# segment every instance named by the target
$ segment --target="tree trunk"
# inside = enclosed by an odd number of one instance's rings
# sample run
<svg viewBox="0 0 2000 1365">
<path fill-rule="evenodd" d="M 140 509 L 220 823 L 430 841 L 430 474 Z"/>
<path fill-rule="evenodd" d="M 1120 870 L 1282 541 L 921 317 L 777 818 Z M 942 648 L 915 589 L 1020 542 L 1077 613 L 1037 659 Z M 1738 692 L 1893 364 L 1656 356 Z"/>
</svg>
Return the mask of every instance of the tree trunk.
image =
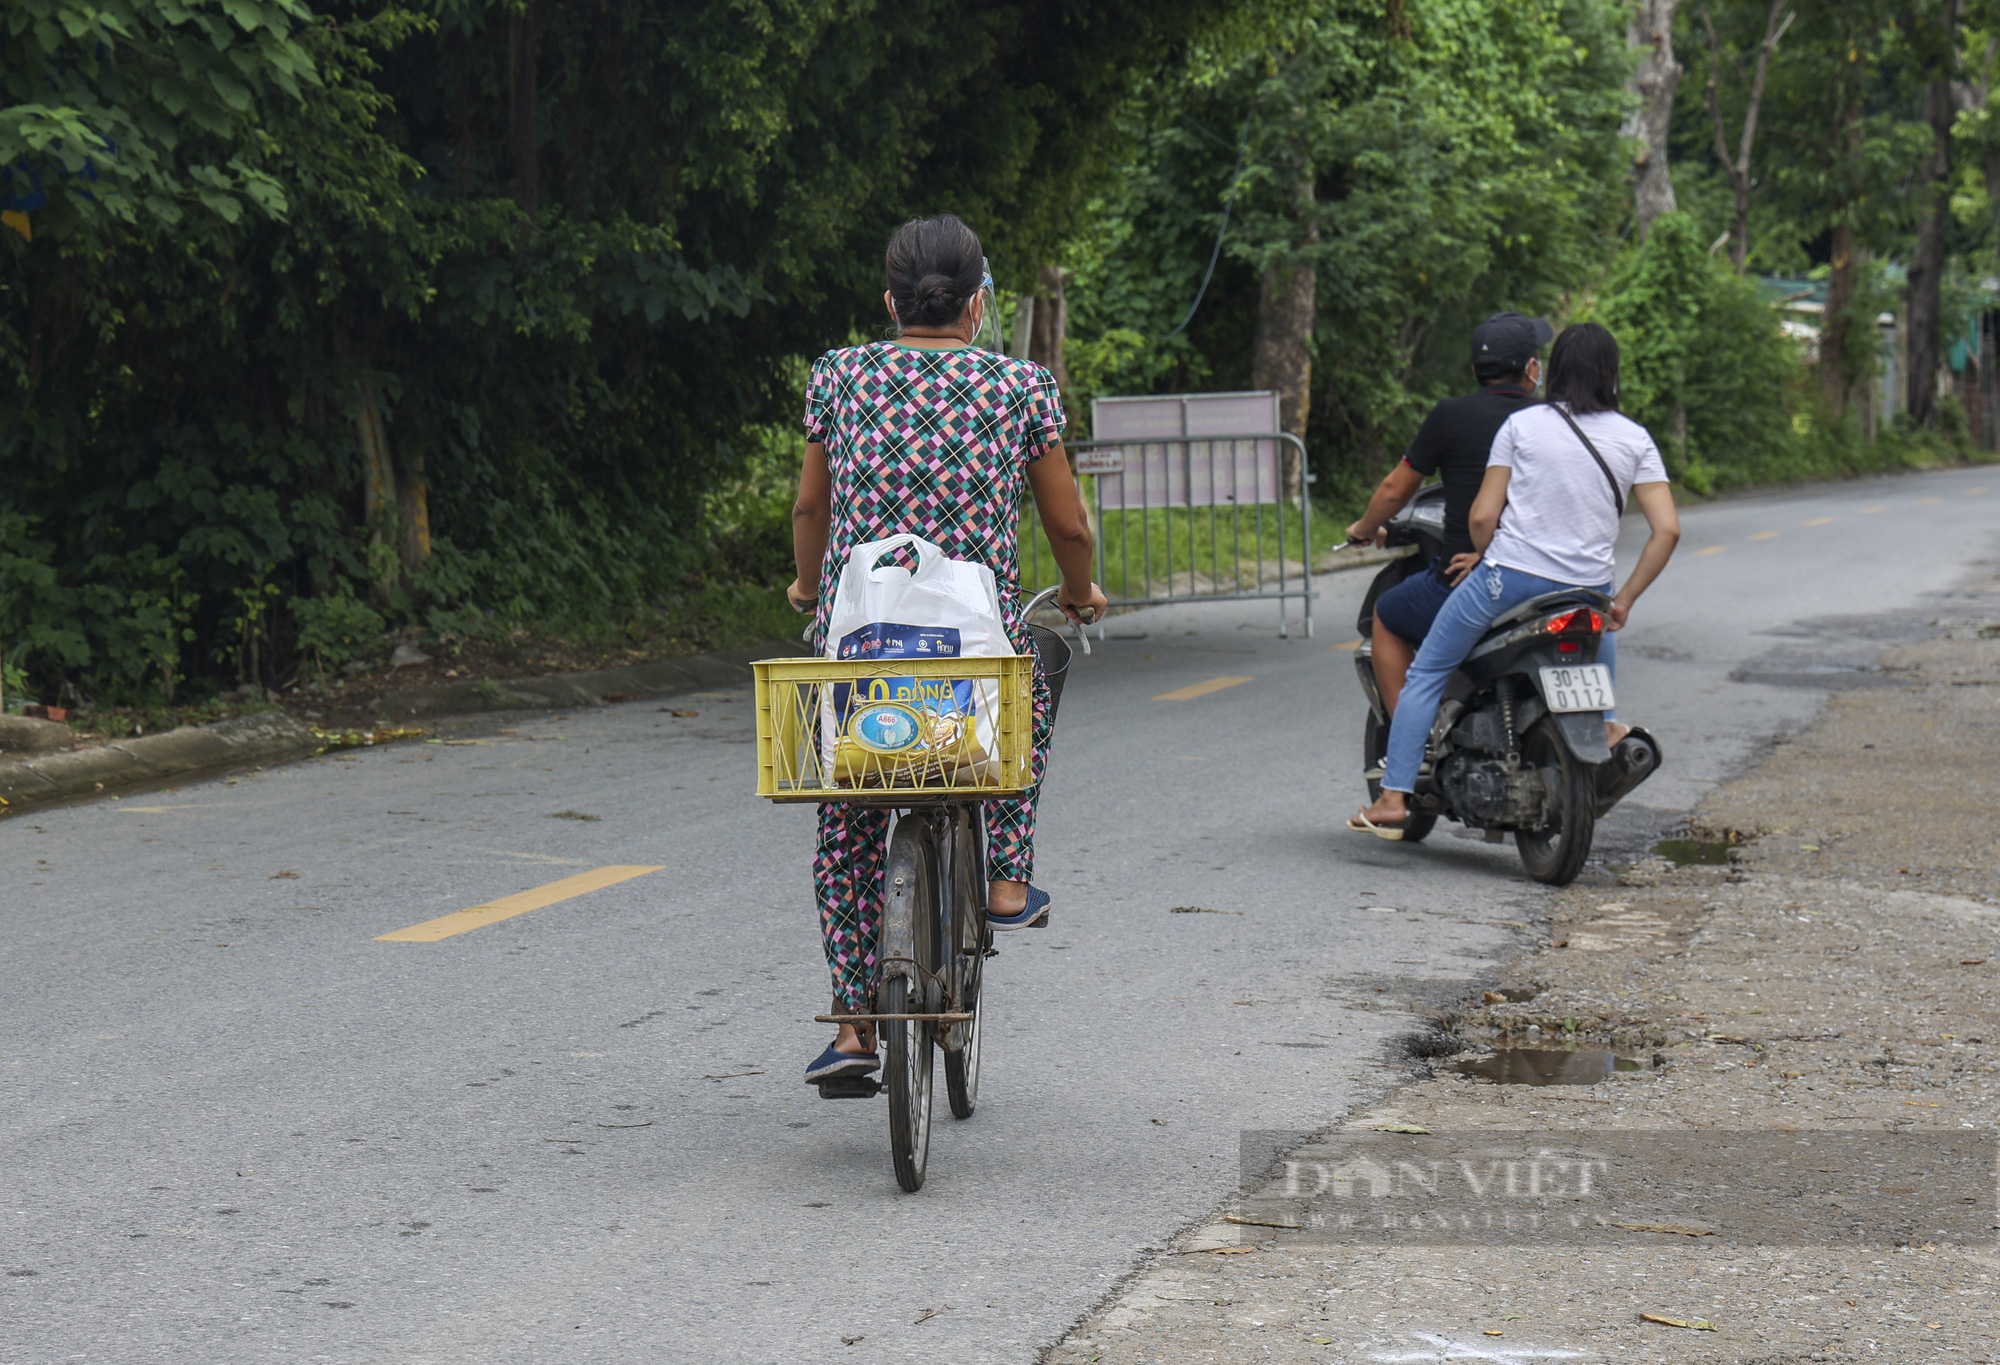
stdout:
<svg viewBox="0 0 2000 1365">
<path fill-rule="evenodd" d="M 1933 146 L 1919 168 L 1919 203 L 1922 214 L 1908 276 L 1907 314 L 1908 328 L 1907 411 L 1915 422 L 1924 427 L 1937 426 L 1937 380 L 1941 357 L 1941 287 L 1950 210 L 1948 188 L 1950 133 L 1954 115 L 1952 78 L 1955 73 L 1959 0 L 1945 0 L 1943 19 L 1945 35 L 1934 69 L 1934 78 L 1925 88 L 1924 116 L 1932 131 Z"/>
<path fill-rule="evenodd" d="M 1675 89 L 1684 69 L 1674 60 L 1671 37 L 1672 22 L 1680 0 L 1638 0 L 1628 24 L 1628 45 L 1635 49 L 1645 49 L 1629 87 L 1639 100 L 1620 132 L 1642 144 L 1633 161 L 1635 179 L 1634 200 L 1636 224 L 1641 238 L 1648 234 L 1654 219 L 1677 208 L 1669 171 L 1668 138 Z"/>
<path fill-rule="evenodd" d="M 1029 321 L 1029 342 L 1027 358 L 1047 368 L 1054 377 L 1059 390 L 1067 392 L 1070 383 L 1064 357 L 1064 345 L 1066 337 L 1066 305 L 1064 286 L 1067 272 L 1054 265 L 1043 265 L 1038 272 L 1037 289 Z"/>
<path fill-rule="evenodd" d="M 1281 429 L 1304 440 L 1310 413 L 1312 364 L 1311 347 L 1316 317 L 1317 270 L 1310 250 L 1320 241 L 1313 182 L 1310 172 L 1301 177 L 1294 191 L 1298 230 L 1294 252 L 1273 262 L 1263 274 L 1252 373 L 1253 388 L 1278 392 Z M 1302 488 L 1302 473 L 1295 452 L 1287 447 L 1283 465 L 1286 496 L 1297 496 Z"/>
<path fill-rule="evenodd" d="M 406 576 L 414 580 L 424 572 L 432 548 L 428 511 L 428 496 L 424 461 L 421 454 L 407 455 L 398 471 L 397 490 L 400 525 L 399 559 Z"/>
<path fill-rule="evenodd" d="M 540 38 L 538 0 L 530 0 L 521 11 L 508 17 L 510 101 L 509 108 L 509 136 L 515 171 L 515 198 L 518 206 L 533 220 L 539 213 L 539 188 L 538 83 Z"/>
<path fill-rule="evenodd" d="M 1822 402 L 1831 416 L 1837 419 L 1845 412 L 1848 396 L 1846 340 L 1850 324 L 1849 314 L 1856 290 L 1858 265 L 1854 230 L 1850 219 L 1844 215 L 1833 230 L 1828 294 L 1822 315 L 1819 354 L 1819 383 Z"/>
<path fill-rule="evenodd" d="M 561 105 L 563 134 L 564 208 L 571 221 L 581 222 L 589 217 L 591 196 L 588 157 L 588 143 L 585 120 L 584 86 L 580 81 L 577 89 L 568 93 Z"/>
<path fill-rule="evenodd" d="M 379 393 L 372 379 L 365 375 L 357 381 L 360 404 L 356 414 L 357 437 L 363 459 L 365 524 L 368 533 L 370 577 L 379 600 L 387 600 L 397 585 L 398 548 L 393 543 L 400 514 L 397 481 L 390 454 Z"/>
<path fill-rule="evenodd" d="M 1733 267 L 1739 275 L 1745 272 L 1748 226 L 1752 192 L 1751 159 L 1760 108 L 1768 74 L 1769 62 L 1778 42 L 1796 17 L 1796 12 L 1784 9 L 1785 0 L 1773 0 L 1760 46 L 1740 133 L 1739 148 L 1733 160 L 1728 150 L 1719 98 L 1720 77 L 1723 60 L 1722 44 L 1708 9 L 1703 7 L 1702 16 L 1712 54 L 1706 95 L 1717 155 L 1729 178 L 1735 200 L 1730 253 Z"/>
</svg>

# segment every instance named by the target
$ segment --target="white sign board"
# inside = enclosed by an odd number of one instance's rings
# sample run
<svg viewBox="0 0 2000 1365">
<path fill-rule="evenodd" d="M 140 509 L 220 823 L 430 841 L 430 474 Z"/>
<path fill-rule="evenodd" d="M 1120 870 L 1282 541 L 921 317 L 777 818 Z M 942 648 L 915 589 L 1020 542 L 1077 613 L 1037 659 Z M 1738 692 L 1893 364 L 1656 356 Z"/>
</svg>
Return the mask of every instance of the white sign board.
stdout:
<svg viewBox="0 0 2000 1365">
<path fill-rule="evenodd" d="M 1106 509 L 1230 506 L 1280 502 L 1283 492 L 1277 439 L 1159 442 L 1162 437 L 1242 437 L 1278 432 L 1278 397 L 1274 391 L 1103 398 L 1093 401 L 1094 439 L 1122 444 L 1078 453 L 1078 472 L 1097 475 L 1101 505 Z"/>
</svg>

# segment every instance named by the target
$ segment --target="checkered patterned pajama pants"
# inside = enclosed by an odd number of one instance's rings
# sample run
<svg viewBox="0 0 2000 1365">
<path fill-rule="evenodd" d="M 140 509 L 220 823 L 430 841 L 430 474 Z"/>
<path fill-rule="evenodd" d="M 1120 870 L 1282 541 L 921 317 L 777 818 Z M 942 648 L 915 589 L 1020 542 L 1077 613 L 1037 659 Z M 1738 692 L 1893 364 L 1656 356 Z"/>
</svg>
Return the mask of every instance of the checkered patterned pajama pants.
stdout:
<svg viewBox="0 0 2000 1365">
<path fill-rule="evenodd" d="M 825 951 L 833 979 L 835 1012 L 863 1012 L 870 1006 L 877 979 L 879 963 L 879 935 L 883 906 L 883 880 L 890 811 L 830 802 L 819 807 L 819 835 L 813 871 Z M 1033 684 L 1033 748 L 1029 786 L 1023 796 L 983 802 L 987 834 L 987 880 L 1028 881 L 1032 875 L 1035 808 L 1052 732 L 1050 694 L 1039 666 Z"/>
</svg>

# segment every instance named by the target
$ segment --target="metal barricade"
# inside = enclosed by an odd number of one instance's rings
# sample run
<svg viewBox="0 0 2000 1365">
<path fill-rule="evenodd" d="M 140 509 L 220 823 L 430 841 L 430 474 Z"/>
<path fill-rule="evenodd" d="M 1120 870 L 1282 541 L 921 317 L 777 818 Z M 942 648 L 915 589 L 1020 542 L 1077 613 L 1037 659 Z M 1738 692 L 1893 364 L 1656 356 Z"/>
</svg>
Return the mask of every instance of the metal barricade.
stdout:
<svg viewBox="0 0 2000 1365">
<path fill-rule="evenodd" d="M 1304 636 L 1313 635 L 1310 479 L 1303 442 L 1287 432 L 1170 436 L 1083 441 L 1067 445 L 1096 540 L 1096 577 L 1114 608 L 1215 601 L 1276 601 L 1281 638 L 1289 636 L 1289 601 L 1300 601 Z M 1060 578 L 1028 498 L 1022 506 L 1023 587 L 1032 592 Z M 1287 453 L 1295 460 L 1296 480 L 1287 479 Z"/>
</svg>

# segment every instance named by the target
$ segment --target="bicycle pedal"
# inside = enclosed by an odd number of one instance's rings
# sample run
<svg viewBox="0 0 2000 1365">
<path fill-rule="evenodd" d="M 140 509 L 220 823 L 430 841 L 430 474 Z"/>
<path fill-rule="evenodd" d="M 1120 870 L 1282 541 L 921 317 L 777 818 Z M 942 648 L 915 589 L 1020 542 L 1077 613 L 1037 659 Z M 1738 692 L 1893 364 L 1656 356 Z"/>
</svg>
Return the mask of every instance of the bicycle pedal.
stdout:
<svg viewBox="0 0 2000 1365">
<path fill-rule="evenodd" d="M 999 950 L 994 947 L 988 947 L 983 950 L 983 958 L 992 958 L 999 956 Z"/>
<path fill-rule="evenodd" d="M 1045 912 L 1041 917 L 1031 923 L 1025 927 L 1036 929 L 1047 929 L 1050 925 L 1051 919 L 1051 915 Z"/>
<path fill-rule="evenodd" d="M 873 1076 L 831 1077 L 816 1083 L 822 1099 L 866 1099 L 875 1097 L 882 1089 L 881 1083 Z"/>
</svg>

